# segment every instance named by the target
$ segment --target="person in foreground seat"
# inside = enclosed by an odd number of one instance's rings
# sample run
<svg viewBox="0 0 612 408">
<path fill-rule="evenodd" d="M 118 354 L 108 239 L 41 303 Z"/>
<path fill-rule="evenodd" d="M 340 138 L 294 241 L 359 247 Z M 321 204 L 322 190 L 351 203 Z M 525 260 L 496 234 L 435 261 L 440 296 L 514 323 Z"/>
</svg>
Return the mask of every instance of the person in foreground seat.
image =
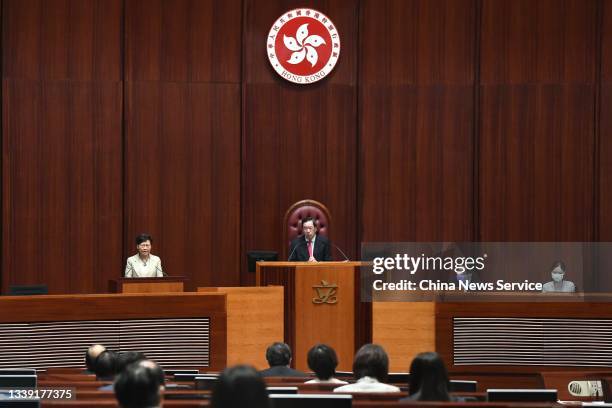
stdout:
<svg viewBox="0 0 612 408">
<path fill-rule="evenodd" d="M 438 353 L 432 352 L 425 352 L 417 355 L 413 360 L 410 367 L 409 396 L 402 400 L 435 401 L 452 401 L 449 392 L 449 379 L 445 365 Z"/>
<path fill-rule="evenodd" d="M 88 348 L 85 354 L 85 358 L 86 370 L 82 373 L 87 374 L 94 374 L 95 372 L 94 365 L 97 358 L 100 354 L 106 350 L 106 347 L 100 344 L 94 344 Z"/>
<path fill-rule="evenodd" d="M 124 352 L 118 353 L 117 352 L 115 360 L 115 377 L 119 375 L 130 365 L 137 362 L 141 361 L 146 360 L 146 356 L 143 353 L 134 351 L 128 351 Z M 113 391 L 114 388 L 114 384 L 110 384 L 108 385 L 104 385 L 98 388 L 99 391 Z"/>
<path fill-rule="evenodd" d="M 337 356 L 334 349 L 324 344 L 317 344 L 310 349 L 307 356 L 308 367 L 315 373 L 316 378 L 305 382 L 308 383 L 324 383 L 347 384 L 347 382 L 334 378 L 336 368 L 338 364 Z"/>
<path fill-rule="evenodd" d="M 116 371 L 116 366 L 117 354 L 113 351 L 109 350 L 105 350 L 99 354 L 94 363 L 94 371 L 96 375 L 96 379 L 100 381 L 113 381 Z"/>
<path fill-rule="evenodd" d="M 118 403 L 121 408 L 156 408 L 161 407 L 161 393 L 164 383 L 164 375 L 163 371 L 159 365 L 151 360 L 143 360 L 138 362 L 131 364 L 118 376 L 114 384 L 114 390 Z"/>
<path fill-rule="evenodd" d="M 265 382 L 259 373 L 252 366 L 240 365 L 234 367 L 228 368 L 223 371 L 213 389 L 212 393 L 211 408 L 241 408 L 245 407 L 254 408 L 265 408 L 269 407 L 268 395 Z"/>
<path fill-rule="evenodd" d="M 348 393 L 359 392 L 401 392 L 398 387 L 383 383 L 387 380 L 388 372 L 389 360 L 385 351 L 380 345 L 374 344 L 366 344 L 359 349 L 354 358 L 353 367 L 353 372 L 357 382 L 353 384 L 345 385 L 334 389 L 334 392 L 344 392 Z"/>
<path fill-rule="evenodd" d="M 264 377 L 306 377 L 306 374 L 302 372 L 289 367 L 292 357 L 291 349 L 287 344 L 279 342 L 275 342 L 267 348 L 266 354 L 266 358 L 270 367 L 270 368 L 261 371 L 260 374 Z"/>
</svg>

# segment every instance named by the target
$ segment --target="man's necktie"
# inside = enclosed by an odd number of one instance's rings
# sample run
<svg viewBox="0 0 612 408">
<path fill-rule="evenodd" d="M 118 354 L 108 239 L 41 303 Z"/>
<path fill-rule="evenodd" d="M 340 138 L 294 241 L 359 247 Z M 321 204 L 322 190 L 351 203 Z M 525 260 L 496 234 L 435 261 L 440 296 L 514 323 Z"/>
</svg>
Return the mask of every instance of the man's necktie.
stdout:
<svg viewBox="0 0 612 408">
<path fill-rule="evenodd" d="M 310 240 L 307 241 L 307 246 L 309 254 L 309 258 L 312 258 L 313 256 L 313 250 L 312 241 Z"/>
</svg>

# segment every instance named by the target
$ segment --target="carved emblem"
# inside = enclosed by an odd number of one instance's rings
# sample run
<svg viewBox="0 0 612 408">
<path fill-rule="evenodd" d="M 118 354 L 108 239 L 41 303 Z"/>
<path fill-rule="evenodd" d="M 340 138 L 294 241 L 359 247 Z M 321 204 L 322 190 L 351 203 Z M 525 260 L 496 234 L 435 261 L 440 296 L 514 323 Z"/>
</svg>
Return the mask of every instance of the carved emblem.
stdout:
<svg viewBox="0 0 612 408">
<path fill-rule="evenodd" d="M 312 300 L 313 303 L 318 304 L 325 304 L 323 303 L 333 304 L 337 303 L 337 290 L 338 286 L 335 284 L 331 284 L 324 280 L 322 280 L 320 285 L 313 285 L 313 289 L 314 289 L 318 297 L 314 297 Z"/>
</svg>

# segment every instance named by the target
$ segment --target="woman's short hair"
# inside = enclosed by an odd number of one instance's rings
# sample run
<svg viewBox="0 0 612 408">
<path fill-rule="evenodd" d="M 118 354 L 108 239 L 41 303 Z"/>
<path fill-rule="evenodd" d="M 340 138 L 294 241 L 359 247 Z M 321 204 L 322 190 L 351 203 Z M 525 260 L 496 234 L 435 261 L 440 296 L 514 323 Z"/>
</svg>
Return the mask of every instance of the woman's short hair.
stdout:
<svg viewBox="0 0 612 408">
<path fill-rule="evenodd" d="M 136 245 L 139 245 L 143 243 L 144 242 L 148 241 L 152 243 L 153 241 L 151 235 L 146 233 L 141 233 L 135 238 Z"/>
<path fill-rule="evenodd" d="M 413 360 L 410 367 L 410 372 L 409 391 L 410 395 L 416 395 L 414 399 L 424 401 L 449 401 L 450 399 L 448 388 L 449 384 L 448 374 L 444 362 L 437 352 L 425 352 L 417 355 Z"/>
<path fill-rule="evenodd" d="M 557 267 L 561 269 L 564 274 L 566 271 L 566 266 L 564 262 L 562 261 L 556 261 L 552 264 L 551 269 L 551 271 L 557 268 Z"/>
<path fill-rule="evenodd" d="M 354 357 L 353 368 L 353 372 L 356 379 L 359 379 L 365 376 L 375 378 L 381 382 L 386 382 L 388 374 L 389 360 L 386 352 L 380 345 L 374 344 L 366 344 L 359 349 Z"/>
<path fill-rule="evenodd" d="M 212 394 L 211 406 L 214 408 L 241 408 L 245 407 L 258 408 L 268 408 L 268 395 L 265 382 L 258 372 L 252 366 L 240 365 L 225 369 L 221 374 L 213 389 Z"/>
<path fill-rule="evenodd" d="M 338 358 L 333 348 L 324 344 L 317 344 L 310 349 L 307 355 L 307 362 L 309 367 L 315 374 L 318 379 L 327 380 L 334 376 L 336 368 L 338 364 Z"/>
<path fill-rule="evenodd" d="M 266 353 L 266 359 L 271 367 L 278 366 L 285 366 L 289 364 L 291 360 L 292 355 L 290 347 L 286 344 L 281 342 L 275 342 L 267 348 Z"/>
</svg>

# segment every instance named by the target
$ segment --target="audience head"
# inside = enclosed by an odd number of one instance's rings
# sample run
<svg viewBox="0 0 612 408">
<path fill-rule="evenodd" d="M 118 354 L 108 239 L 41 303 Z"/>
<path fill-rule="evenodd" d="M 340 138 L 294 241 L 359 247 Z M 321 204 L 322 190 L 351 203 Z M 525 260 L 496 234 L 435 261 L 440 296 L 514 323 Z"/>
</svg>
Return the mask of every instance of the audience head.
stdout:
<svg viewBox="0 0 612 408">
<path fill-rule="evenodd" d="M 389 359 L 384 349 L 380 345 L 374 344 L 366 344 L 359 349 L 354 357 L 353 368 L 353 372 L 356 379 L 359 379 L 363 377 L 370 377 L 375 378 L 380 382 L 385 382 L 388 375 Z"/>
<path fill-rule="evenodd" d="M 315 374 L 318 379 L 323 380 L 328 380 L 334 376 L 338 361 L 337 356 L 334 349 L 324 344 L 317 344 L 310 349 L 307 356 L 307 362 L 309 367 Z"/>
<path fill-rule="evenodd" d="M 415 399 L 423 401 L 450 401 L 448 388 L 449 384 L 448 374 L 443 361 L 439 354 L 434 352 L 419 353 L 413 360 L 410 369 L 410 378 L 409 389 L 410 395 L 416 395 Z"/>
<path fill-rule="evenodd" d="M 288 366 L 291 361 L 292 355 L 290 347 L 286 344 L 281 342 L 275 342 L 267 348 L 266 354 L 266 358 L 270 367 L 279 366 Z"/>
<path fill-rule="evenodd" d="M 146 356 L 143 353 L 134 351 L 125 351 L 127 352 L 122 352 L 117 355 L 116 359 L 116 363 L 115 370 L 117 374 L 121 373 L 129 365 L 133 363 L 141 361 L 146 360 Z"/>
<path fill-rule="evenodd" d="M 97 379 L 112 379 L 116 372 L 116 363 L 117 357 L 116 353 L 110 350 L 106 350 L 99 354 L 94 363 L 94 371 Z"/>
<path fill-rule="evenodd" d="M 224 370 L 221 374 L 213 389 L 211 404 L 212 408 L 241 408 L 245 407 L 256 408 L 268 408 L 268 396 L 265 382 L 257 371 L 252 366 L 239 365 Z"/>
<path fill-rule="evenodd" d="M 143 360 L 128 365 L 123 372 L 119 374 L 114 384 L 114 389 L 116 397 L 121 408 L 144 408 L 159 407 L 161 402 L 161 392 L 164 382 L 164 373 L 160 366 L 151 360 Z"/>
<path fill-rule="evenodd" d="M 85 362 L 87 370 L 94 373 L 94 364 L 97 358 L 102 352 L 106 350 L 104 346 L 100 344 L 94 344 L 88 348 L 85 354 Z"/>
</svg>

